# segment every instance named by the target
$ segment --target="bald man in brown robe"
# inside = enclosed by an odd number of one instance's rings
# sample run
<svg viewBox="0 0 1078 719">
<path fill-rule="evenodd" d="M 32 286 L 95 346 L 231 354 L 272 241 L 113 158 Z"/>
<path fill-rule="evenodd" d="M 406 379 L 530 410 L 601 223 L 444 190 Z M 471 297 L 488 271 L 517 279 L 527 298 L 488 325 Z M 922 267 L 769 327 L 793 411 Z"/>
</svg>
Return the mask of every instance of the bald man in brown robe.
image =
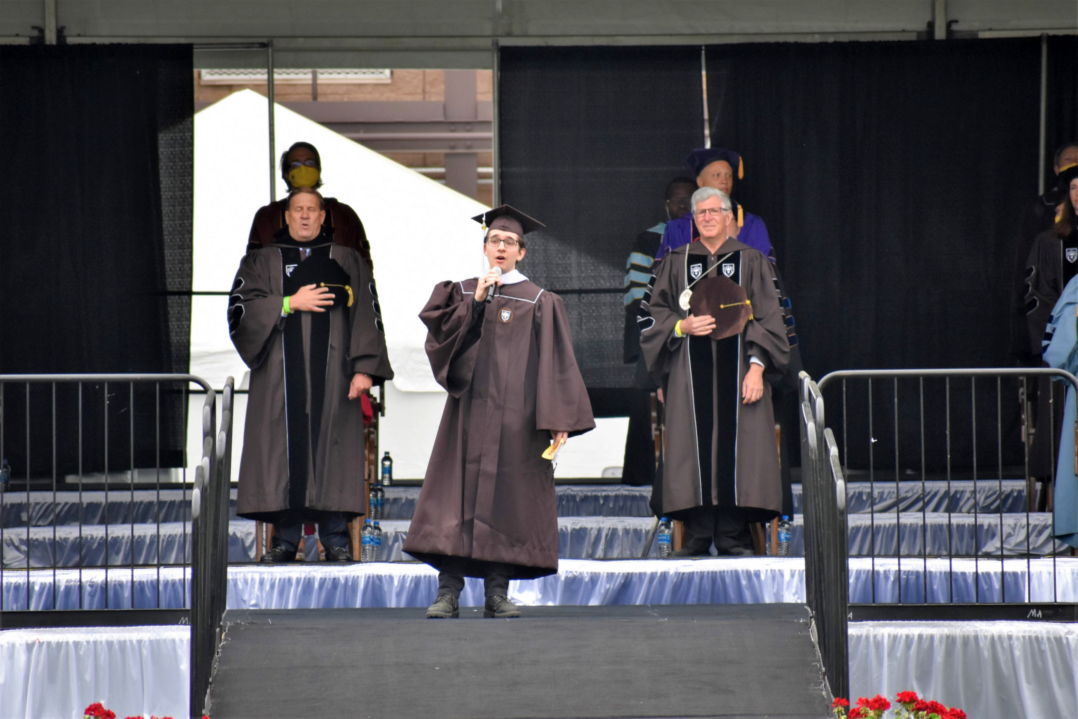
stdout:
<svg viewBox="0 0 1078 719">
<path fill-rule="evenodd" d="M 719 555 L 752 555 L 748 524 L 778 515 L 782 508 L 780 472 L 769 383 L 763 380 L 764 370 L 782 372 L 789 361 L 790 350 L 772 265 L 762 253 L 728 236 L 727 227 L 734 221 L 728 196 L 712 188 L 700 188 L 692 197 L 694 218 L 701 234 L 700 240 L 669 252 L 654 272 L 650 293 L 641 302 L 641 348 L 651 374 L 661 377 L 665 402 L 666 429 L 661 471 L 661 504 L 664 515 L 685 522 L 686 538 L 683 556 L 709 554 L 713 538 Z M 720 276 L 742 287 L 751 305 L 751 315 L 741 331 L 723 339 L 712 339 L 717 320 L 710 315 L 694 316 L 683 304 L 683 298 L 702 278 Z"/>
<path fill-rule="evenodd" d="M 364 513 L 364 420 L 359 398 L 375 384 L 392 379 L 374 279 L 369 266 L 357 251 L 335 244 L 323 226 L 324 212 L 318 192 L 298 189 L 289 199 L 286 228 L 275 235 L 272 246 L 251 249 L 242 261 L 230 296 L 228 320 L 231 339 L 245 363 L 252 368 L 236 511 L 240 516 L 276 524 L 272 548 L 261 558 L 265 563 L 294 560 L 303 522 L 317 522 L 327 561 L 351 561 L 346 521 Z"/>
<path fill-rule="evenodd" d="M 552 446 L 595 427 L 589 399 L 573 353 L 567 318 L 560 298 L 532 283 L 514 267 L 525 253 L 524 234 L 539 223 L 505 206 L 487 213 L 492 222 L 483 248 L 493 270 L 482 278 L 438 283 L 420 317 L 428 329 L 426 349 L 436 380 L 450 393 L 403 551 L 440 570 L 437 599 L 427 612 L 428 618 L 458 617 L 460 593 L 468 576 L 485 579 L 485 617 L 519 617 L 520 612 L 507 598 L 509 580 L 534 578 L 556 573 L 558 565 L 558 528 L 553 462 L 542 455 Z"/>
</svg>

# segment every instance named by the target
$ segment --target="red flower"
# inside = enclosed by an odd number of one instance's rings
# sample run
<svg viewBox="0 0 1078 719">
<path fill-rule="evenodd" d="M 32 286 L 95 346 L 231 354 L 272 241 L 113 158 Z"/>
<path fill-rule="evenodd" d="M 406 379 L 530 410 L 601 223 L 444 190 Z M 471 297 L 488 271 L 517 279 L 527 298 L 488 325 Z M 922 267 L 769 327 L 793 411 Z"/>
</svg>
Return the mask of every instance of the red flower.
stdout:
<svg viewBox="0 0 1078 719">
<path fill-rule="evenodd" d="M 859 697 L 855 705 L 862 708 L 866 707 L 868 702 L 868 698 L 864 697 Z"/>
<path fill-rule="evenodd" d="M 850 711 L 849 715 L 849 719 L 867 719 L 867 715 L 863 711 L 863 707 L 857 706 Z"/>
<path fill-rule="evenodd" d="M 884 711 L 890 708 L 891 704 L 886 698 L 880 695 L 877 695 L 867 702 L 867 707 L 873 711 Z"/>
<path fill-rule="evenodd" d="M 949 710 L 951 715 L 952 719 L 968 719 L 966 713 L 958 707 L 953 707 Z"/>
<path fill-rule="evenodd" d="M 849 702 L 846 698 L 838 697 L 833 701 L 832 708 L 834 709 L 840 707 L 849 707 Z"/>
<path fill-rule="evenodd" d="M 87 707 L 84 711 L 84 716 L 91 717 L 96 717 L 102 719 L 116 719 L 115 713 L 105 708 L 101 702 L 96 702 Z"/>
<path fill-rule="evenodd" d="M 914 705 L 913 710 L 917 712 L 924 712 L 928 711 L 930 706 L 928 702 L 922 699 L 918 699 Z"/>
<path fill-rule="evenodd" d="M 900 704 L 914 704 L 920 699 L 915 692 L 911 691 L 898 692 L 896 699 Z"/>
</svg>

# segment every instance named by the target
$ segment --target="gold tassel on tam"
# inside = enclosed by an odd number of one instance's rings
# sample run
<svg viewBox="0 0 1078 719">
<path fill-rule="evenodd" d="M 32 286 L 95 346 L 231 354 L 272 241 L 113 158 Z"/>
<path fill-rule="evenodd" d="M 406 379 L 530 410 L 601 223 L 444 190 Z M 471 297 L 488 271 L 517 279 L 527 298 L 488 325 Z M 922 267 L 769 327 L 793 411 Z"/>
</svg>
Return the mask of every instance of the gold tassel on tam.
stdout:
<svg viewBox="0 0 1078 719">
<path fill-rule="evenodd" d="M 743 180 L 744 176 L 744 165 L 743 158 L 739 157 L 739 161 L 738 178 Z"/>
<path fill-rule="evenodd" d="M 744 215 L 742 206 L 739 203 L 738 208 L 738 226 L 739 228 L 743 227 L 744 223 Z"/>
</svg>

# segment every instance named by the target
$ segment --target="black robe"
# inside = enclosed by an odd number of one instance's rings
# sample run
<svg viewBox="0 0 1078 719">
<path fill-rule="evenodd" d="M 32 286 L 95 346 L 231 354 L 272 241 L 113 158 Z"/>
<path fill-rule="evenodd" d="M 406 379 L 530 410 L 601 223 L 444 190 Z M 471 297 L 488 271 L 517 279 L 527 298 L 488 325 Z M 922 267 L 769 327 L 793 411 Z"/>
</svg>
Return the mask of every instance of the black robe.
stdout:
<svg viewBox="0 0 1078 719">
<path fill-rule="evenodd" d="M 449 393 L 423 484 L 403 551 L 437 568 L 462 566 L 465 576 L 485 577 L 489 563 L 512 565 L 511 578 L 533 578 L 555 573 L 558 566 L 557 506 L 552 462 L 541 456 L 551 443 L 551 431 L 568 431 L 572 437 L 595 427 L 588 395 L 574 357 L 568 321 L 560 298 L 527 281 L 502 286 L 490 304 L 474 303 L 477 280 L 438 283 L 420 317 L 428 328 L 426 350 L 436 379 Z"/>
<path fill-rule="evenodd" d="M 773 266 L 763 254 L 738 241 L 728 238 L 714 255 L 700 241 L 677 248 L 667 255 L 656 268 L 652 289 L 642 302 L 641 347 L 650 371 L 662 379 L 665 399 L 666 428 L 661 487 L 663 513 L 678 519 L 678 512 L 700 506 L 738 506 L 778 514 L 783 507 L 770 385 L 765 381 L 763 399 L 751 404 L 743 405 L 741 390 L 752 356 L 763 362 L 765 371 L 784 372 L 791 355 L 784 318 L 779 302 Z M 721 265 L 722 274 L 745 289 L 754 315 L 739 335 L 716 341 L 708 337 L 675 337 L 675 323 L 689 314 L 679 306 L 679 296 L 693 279 L 717 266 Z"/>
<path fill-rule="evenodd" d="M 230 298 L 229 323 L 231 339 L 245 363 L 251 368 L 249 396 L 240 469 L 237 509 L 239 516 L 282 524 L 318 520 L 327 512 L 343 512 L 348 518 L 365 514 L 364 489 L 365 445 L 361 401 L 346 398 L 354 373 L 368 374 L 376 384 L 392 378 L 373 276 L 369 267 L 356 250 L 334 244 L 328 231 L 309 243 L 297 243 L 282 232 L 269 247 L 250 250 L 241 263 Z M 329 281 L 336 275 L 351 289 L 352 305 L 347 306 L 348 290 L 333 286 L 337 305 L 323 313 L 299 312 L 282 316 L 283 298 L 296 292 L 290 285 L 319 265 Z"/>
</svg>

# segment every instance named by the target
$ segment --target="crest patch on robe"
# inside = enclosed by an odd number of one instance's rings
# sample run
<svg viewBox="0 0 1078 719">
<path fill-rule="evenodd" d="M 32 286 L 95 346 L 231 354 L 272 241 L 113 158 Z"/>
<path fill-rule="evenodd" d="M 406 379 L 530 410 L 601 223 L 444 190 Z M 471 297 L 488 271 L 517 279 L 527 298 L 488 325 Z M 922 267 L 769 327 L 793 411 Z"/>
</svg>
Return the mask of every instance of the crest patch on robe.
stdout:
<svg viewBox="0 0 1078 719">
<path fill-rule="evenodd" d="M 689 270 L 690 276 L 694 279 L 698 279 L 702 275 L 703 271 L 703 263 L 694 263 L 689 266 Z"/>
<path fill-rule="evenodd" d="M 732 277 L 735 271 L 735 263 L 723 263 L 722 268 L 723 274 L 728 278 Z"/>
<path fill-rule="evenodd" d="M 513 314 L 511 310 L 507 308 L 500 310 L 499 315 L 499 320 L 503 323 L 508 323 L 512 320 Z"/>
<path fill-rule="evenodd" d="M 1073 263 L 1078 259 L 1078 248 L 1069 247 L 1065 251 L 1065 256 L 1068 262 Z"/>
</svg>

